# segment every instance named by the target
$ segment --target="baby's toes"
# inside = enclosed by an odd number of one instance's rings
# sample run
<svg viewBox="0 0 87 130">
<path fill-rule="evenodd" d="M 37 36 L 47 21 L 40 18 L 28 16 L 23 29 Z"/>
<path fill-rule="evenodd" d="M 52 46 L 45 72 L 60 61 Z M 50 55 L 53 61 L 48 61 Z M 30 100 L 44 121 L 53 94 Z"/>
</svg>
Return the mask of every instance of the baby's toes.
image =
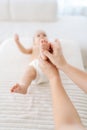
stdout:
<svg viewBox="0 0 87 130">
<path fill-rule="evenodd" d="M 12 87 L 11 92 L 14 92 L 18 87 L 18 85 L 16 85 Z"/>
<path fill-rule="evenodd" d="M 13 87 L 12 89 L 11 87 L 11 92 L 14 92 L 15 87 Z"/>
</svg>

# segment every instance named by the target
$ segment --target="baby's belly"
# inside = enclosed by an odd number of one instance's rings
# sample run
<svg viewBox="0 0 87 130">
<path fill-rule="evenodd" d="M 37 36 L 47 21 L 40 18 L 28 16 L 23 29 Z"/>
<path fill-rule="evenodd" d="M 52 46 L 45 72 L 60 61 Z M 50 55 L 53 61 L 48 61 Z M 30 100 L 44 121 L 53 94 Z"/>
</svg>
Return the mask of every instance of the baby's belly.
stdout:
<svg viewBox="0 0 87 130">
<path fill-rule="evenodd" d="M 38 56 L 36 55 L 31 55 L 30 58 L 30 62 L 38 58 Z"/>
</svg>

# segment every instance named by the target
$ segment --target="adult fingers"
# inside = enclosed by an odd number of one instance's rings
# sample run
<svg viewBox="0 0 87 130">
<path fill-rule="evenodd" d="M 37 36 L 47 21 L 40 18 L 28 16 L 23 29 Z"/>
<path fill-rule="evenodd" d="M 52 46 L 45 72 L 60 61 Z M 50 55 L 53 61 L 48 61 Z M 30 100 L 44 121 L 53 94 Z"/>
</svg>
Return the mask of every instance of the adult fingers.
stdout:
<svg viewBox="0 0 87 130">
<path fill-rule="evenodd" d="M 52 61 L 53 56 L 54 55 L 50 53 L 50 52 L 45 50 L 44 52 L 43 52 L 46 57 L 51 61 Z"/>
</svg>

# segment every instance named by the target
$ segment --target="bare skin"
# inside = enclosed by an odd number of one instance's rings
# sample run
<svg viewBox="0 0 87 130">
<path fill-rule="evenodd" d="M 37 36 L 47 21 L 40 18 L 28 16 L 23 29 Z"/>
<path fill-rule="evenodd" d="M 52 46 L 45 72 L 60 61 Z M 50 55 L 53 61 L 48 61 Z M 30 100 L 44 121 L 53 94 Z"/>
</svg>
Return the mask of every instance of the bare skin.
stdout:
<svg viewBox="0 0 87 130">
<path fill-rule="evenodd" d="M 57 40 L 54 42 L 56 43 L 51 45 L 51 49 L 54 51 L 51 53 L 48 51 L 42 48 L 46 45 L 42 44 L 41 47 L 43 51 L 41 53 L 46 56 L 49 60 L 48 61 L 43 59 L 43 57 L 40 58 L 40 64 L 41 68 L 48 78 L 49 80 L 52 94 L 53 110 L 55 125 L 55 130 L 85 130 L 84 126 L 83 126 L 79 116 L 75 108 L 69 98 L 62 84 L 58 69 L 59 70 L 60 68 L 63 71 L 76 83 L 80 85 L 79 87 L 87 91 L 87 87 L 84 87 L 84 82 L 83 85 L 78 80 L 80 77 L 82 82 L 84 79 L 85 72 L 83 72 L 73 67 L 66 67 L 68 63 L 66 61 L 63 55 L 62 51 L 61 46 L 58 40 Z M 74 78 L 73 76 L 77 76 L 78 78 Z M 69 73 L 70 70 L 73 74 Z M 87 80 L 85 80 L 85 83 L 87 83 Z M 84 76 L 81 76 L 81 72 L 82 74 Z"/>
<path fill-rule="evenodd" d="M 24 75 L 23 76 L 20 82 L 21 83 L 17 83 L 11 88 L 11 92 L 19 93 L 24 94 L 28 93 L 27 92 L 28 87 L 31 83 L 33 79 L 34 80 L 36 77 L 36 70 L 31 66 L 27 67 L 27 68 Z"/>
<path fill-rule="evenodd" d="M 51 44 L 51 48 L 53 48 L 53 54 L 46 50 L 44 51 L 44 55 L 48 57 L 57 68 L 62 70 L 70 79 L 78 85 L 78 87 L 80 87 L 83 91 L 87 93 L 87 73 L 69 64 L 68 64 L 63 55 L 61 47 L 59 40 L 57 40 L 56 39 L 55 44 Z"/>
<path fill-rule="evenodd" d="M 19 36 L 16 34 L 14 38 L 15 42 L 18 47 L 18 48 L 21 52 L 25 54 L 29 54 L 30 56 L 30 61 L 32 61 L 37 58 L 38 58 L 38 57 L 40 53 L 39 49 L 40 43 L 41 42 L 44 40 L 47 41 L 48 39 L 46 33 L 43 31 L 40 30 L 36 32 L 33 39 L 33 44 L 31 48 L 25 48 L 20 41 Z"/>
<path fill-rule="evenodd" d="M 30 56 L 30 61 L 34 61 L 33 60 L 38 58 L 40 54 L 40 49 L 39 51 L 40 43 L 44 41 L 46 44 L 46 42 L 48 39 L 46 33 L 44 31 L 40 31 L 40 30 L 36 32 L 33 39 L 33 44 L 32 48 L 26 49 L 21 43 L 18 35 L 16 34 L 14 38 L 16 45 L 17 43 L 18 48 L 21 52 L 25 54 L 29 54 Z M 34 80 L 36 77 L 36 69 L 35 71 L 34 67 L 30 66 L 28 66 L 23 76 L 24 77 L 22 77 L 20 82 L 15 84 L 11 89 L 11 92 L 19 93 L 24 94 L 28 93 L 27 92 L 27 90 L 33 79 Z M 49 45 L 48 47 L 48 43 L 45 49 L 48 49 Z M 44 59 L 47 57 L 43 56 Z"/>
</svg>

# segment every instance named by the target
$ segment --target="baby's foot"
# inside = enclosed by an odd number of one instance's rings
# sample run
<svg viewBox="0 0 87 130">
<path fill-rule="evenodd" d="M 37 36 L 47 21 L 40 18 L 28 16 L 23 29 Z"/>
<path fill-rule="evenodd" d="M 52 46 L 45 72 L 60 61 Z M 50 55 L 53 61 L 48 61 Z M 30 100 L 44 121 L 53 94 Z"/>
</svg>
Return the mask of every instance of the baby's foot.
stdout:
<svg viewBox="0 0 87 130">
<path fill-rule="evenodd" d="M 26 94 L 27 92 L 27 90 L 24 85 L 17 84 L 12 87 L 11 92 L 16 93 Z"/>
<path fill-rule="evenodd" d="M 47 60 L 47 57 L 42 53 L 46 50 L 49 51 L 50 47 L 50 43 L 49 45 L 48 41 L 44 40 L 41 40 L 40 49 L 40 54 L 42 58 L 42 59 Z"/>
</svg>

